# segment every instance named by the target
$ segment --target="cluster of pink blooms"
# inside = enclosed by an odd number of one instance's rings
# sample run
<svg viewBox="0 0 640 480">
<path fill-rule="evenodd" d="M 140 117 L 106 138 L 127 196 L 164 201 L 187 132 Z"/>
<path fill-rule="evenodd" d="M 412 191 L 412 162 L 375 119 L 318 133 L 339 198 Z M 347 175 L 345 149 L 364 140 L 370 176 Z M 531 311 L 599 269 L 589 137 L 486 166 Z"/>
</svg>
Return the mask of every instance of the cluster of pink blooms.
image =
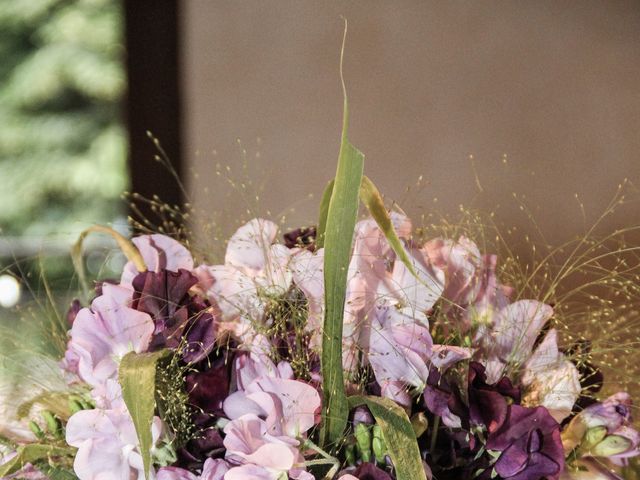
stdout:
<svg viewBox="0 0 640 480">
<path fill-rule="evenodd" d="M 559 347 L 557 330 L 547 327 L 553 315 L 552 307 L 535 300 L 513 299 L 514 290 L 498 281 L 496 255 L 483 255 L 470 239 L 435 239 L 418 246 L 413 240 L 411 221 L 401 214 L 390 214 L 413 268 L 398 259 L 374 219 L 357 223 L 349 269 L 344 311 L 343 366 L 350 391 L 391 398 L 412 416 L 420 414 L 439 419 L 438 453 L 421 446 L 426 472 L 445 478 L 498 478 L 521 480 L 572 478 L 610 478 L 602 463 L 623 464 L 627 458 L 639 454 L 640 435 L 631 425 L 629 396 L 623 393 L 581 407 L 583 388 L 581 371 Z M 310 242 L 278 243 L 275 223 L 257 218 L 242 226 L 230 239 L 223 265 L 196 265 L 189 251 L 177 241 L 162 235 L 141 236 L 132 239 L 146 263 L 147 277 L 128 262 L 118 282 L 102 283 L 91 305 L 75 313 L 63 366 L 71 381 L 89 385 L 95 408 L 74 413 L 66 425 L 66 442 L 77 449 L 73 470 L 81 480 L 144 480 L 145 474 L 135 428 L 122 397 L 118 379 L 118 364 L 127 353 L 169 348 L 182 352 L 185 364 L 193 365 L 200 381 L 190 383 L 197 406 L 211 414 L 203 423 L 215 434 L 215 447 L 197 459 L 191 451 L 165 460 L 175 434 L 158 416 L 152 422 L 154 475 L 157 480 L 186 480 L 313 479 L 308 458 L 318 458 L 313 442 L 321 411 L 321 374 L 316 361 L 306 379 L 296 378 L 290 361 L 271 355 L 276 347 L 267 333 L 273 319 L 269 313 L 274 301 L 295 290 L 303 296 L 307 314 L 305 333 L 309 358 L 319 358 L 324 317 L 324 250 Z M 394 478 L 392 464 L 357 459 L 354 465 L 342 460 L 335 478 L 384 480 Z M 466 365 L 462 386 L 453 373 Z M 565 458 L 571 455 L 575 471 L 565 468 Z M 367 384 L 357 383 L 368 372 Z M 468 399 L 460 397 L 460 390 L 468 391 Z"/>
</svg>

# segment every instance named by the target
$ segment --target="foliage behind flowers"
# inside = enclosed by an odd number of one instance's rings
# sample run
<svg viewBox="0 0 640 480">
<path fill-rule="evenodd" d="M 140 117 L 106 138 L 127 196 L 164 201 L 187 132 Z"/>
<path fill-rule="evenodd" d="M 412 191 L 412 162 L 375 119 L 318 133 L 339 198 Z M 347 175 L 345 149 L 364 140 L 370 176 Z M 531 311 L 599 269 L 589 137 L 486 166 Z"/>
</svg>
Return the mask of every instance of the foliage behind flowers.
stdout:
<svg viewBox="0 0 640 480">
<path fill-rule="evenodd" d="M 554 274 L 554 251 L 530 271 L 521 269 L 513 255 L 495 255 L 473 228 L 449 234 L 418 235 L 406 214 L 387 210 L 375 186 L 363 173 L 363 156 L 347 140 L 348 111 L 345 97 L 345 117 L 337 173 L 322 199 L 318 226 L 280 235 L 276 223 L 259 217 L 241 226 L 228 242 L 223 263 L 197 263 L 189 249 L 171 237 L 157 233 L 126 239 L 110 230 L 129 260 L 118 279 L 99 281 L 92 301 L 74 305 L 67 316 L 69 332 L 66 352 L 58 364 L 36 358 L 38 368 L 49 367 L 58 381 L 45 385 L 25 381 L 21 392 L 2 391 L 2 433 L 6 444 L 0 474 L 4 478 L 210 480 L 341 478 L 345 480 L 488 479 L 537 480 L 616 478 L 639 451 L 640 435 L 633 427 L 631 396 L 621 391 L 598 397 L 604 378 L 593 354 L 598 345 L 565 333 L 576 315 L 581 321 L 611 317 L 618 307 L 627 317 L 638 298 L 638 265 L 622 260 L 623 248 L 605 250 L 607 243 L 586 239 L 564 247 L 571 254 Z M 567 277 L 584 274 L 582 282 L 572 290 L 562 289 Z M 357 222 L 360 201 L 368 209 L 367 217 Z M 612 288 L 620 292 L 617 306 L 606 295 Z M 635 338 L 620 347 L 632 351 Z"/>
</svg>

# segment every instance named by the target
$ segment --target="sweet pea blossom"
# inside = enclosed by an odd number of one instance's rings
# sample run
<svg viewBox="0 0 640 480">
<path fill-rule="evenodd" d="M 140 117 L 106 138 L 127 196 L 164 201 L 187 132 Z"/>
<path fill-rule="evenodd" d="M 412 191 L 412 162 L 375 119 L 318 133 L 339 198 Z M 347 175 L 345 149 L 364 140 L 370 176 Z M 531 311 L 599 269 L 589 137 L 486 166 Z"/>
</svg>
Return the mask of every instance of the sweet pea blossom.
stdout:
<svg viewBox="0 0 640 480">
<path fill-rule="evenodd" d="M 139 480 L 145 480 L 143 463 L 138 447 L 138 440 L 134 424 L 126 408 L 119 406 L 120 408 L 83 410 L 71 416 L 66 427 L 66 440 L 69 445 L 78 448 L 74 462 L 74 471 L 80 480 L 120 480 L 124 479 Z M 158 417 L 154 417 L 151 430 L 153 445 L 159 440 L 163 431 L 163 423 Z"/>
<path fill-rule="evenodd" d="M 376 310 L 372 324 L 372 331 L 368 358 L 377 381 L 381 387 L 383 396 L 393 399 L 401 405 L 409 406 L 411 402 L 411 396 L 406 390 L 407 385 L 419 390 L 423 389 L 429 374 L 428 361 L 431 355 L 432 339 L 427 328 L 421 325 L 392 307 L 381 307 Z"/>
<path fill-rule="evenodd" d="M 525 389 L 525 393 L 523 397 L 523 404 L 529 406 L 541 405 L 547 408 L 556 421 L 560 422 L 570 414 L 576 401 L 580 395 L 581 389 L 579 372 L 573 363 L 568 360 L 563 353 L 559 351 L 557 344 L 557 333 L 556 329 L 551 329 L 525 364 L 521 382 Z"/>
<path fill-rule="evenodd" d="M 190 252 L 180 243 L 170 237 L 159 234 L 153 234 L 151 235 L 143 235 L 132 238 L 132 241 L 137 248 L 141 255 L 148 271 L 155 272 L 159 272 L 165 270 L 176 272 L 182 269 L 190 271 L 194 269 L 194 262 Z M 140 273 L 136 268 L 133 262 L 129 261 L 124 266 L 120 281 L 121 286 L 131 286 L 134 278 Z"/>
<path fill-rule="evenodd" d="M 441 313 L 453 324 L 457 332 L 464 333 L 474 326 L 478 328 L 476 337 L 481 337 L 486 334 L 488 326 L 493 324 L 495 312 L 508 305 L 512 289 L 498 282 L 496 273 L 497 255 L 482 255 L 476 244 L 466 237 L 460 237 L 458 241 L 449 239 L 437 238 L 427 242 L 421 250 L 433 265 L 444 271 L 445 277 L 445 285 L 442 297 Z M 446 332 L 452 326 L 441 324 Z"/>
<path fill-rule="evenodd" d="M 537 337 L 542 328 L 553 314 L 553 310 L 550 306 L 534 300 L 519 300 L 508 305 L 497 312 L 494 317 L 494 323 L 490 330 L 484 336 L 479 339 L 480 353 L 485 364 L 489 383 L 493 383 L 505 374 L 514 369 L 519 370 L 530 357 Z"/>
<path fill-rule="evenodd" d="M 209 458 L 204 463 L 201 474 L 197 475 L 187 470 L 176 467 L 165 467 L 158 470 L 156 480 L 222 480 L 229 477 L 225 476 L 229 470 L 229 465 L 224 459 L 213 459 Z"/>
<path fill-rule="evenodd" d="M 487 439 L 486 448 L 500 453 L 493 467 L 495 472 L 503 479 L 516 480 L 537 480 L 544 478 L 551 480 L 558 480 L 564 467 L 564 453 L 558 423 L 552 418 L 544 407 L 528 408 L 517 405 L 511 405 L 508 409 L 508 414 L 500 428 L 492 432 Z"/>
<path fill-rule="evenodd" d="M 278 228 L 275 223 L 262 219 L 253 219 L 238 229 L 229 241 L 225 257 L 225 264 L 211 266 L 203 265 L 197 268 L 195 272 L 210 298 L 217 303 L 221 310 L 224 321 L 221 325 L 221 331 L 228 331 L 243 343 L 249 345 L 256 333 L 255 326 L 263 324 L 268 321 L 265 317 L 266 309 L 270 298 L 283 295 L 291 286 L 292 274 L 288 267 L 290 252 L 284 245 L 274 244 Z"/>
<path fill-rule="evenodd" d="M 67 348 L 77 360 L 77 368 L 79 377 L 93 388 L 98 396 L 105 387 L 107 380 L 116 378 L 119 361 L 129 352 L 141 353 L 147 350 L 154 331 L 154 323 L 148 314 L 135 310 L 127 306 L 128 292 L 126 288 L 104 283 L 102 295 L 95 298 L 90 307 L 79 311 L 70 333 L 71 337 Z"/>
<path fill-rule="evenodd" d="M 241 389 L 229 396 L 224 403 L 224 410 L 230 421 L 224 428 L 225 436 L 224 445 L 227 450 L 226 459 L 230 462 L 244 467 L 247 472 L 250 465 L 266 469 L 265 476 L 256 478 L 277 478 L 288 471 L 292 475 L 302 475 L 304 460 L 300 452 L 300 439 L 306 437 L 306 432 L 316 424 L 321 404 L 320 397 L 316 389 L 304 382 L 282 377 L 293 376 L 290 367 L 283 363 L 276 367 L 266 356 L 242 354 L 236 361 L 238 385 Z M 234 472 L 231 478 L 243 478 L 233 476 L 241 473 Z"/>
<path fill-rule="evenodd" d="M 441 294 L 444 282 L 444 273 L 431 265 L 420 250 L 413 248 L 408 249 L 409 259 L 420 280 L 414 277 L 405 264 L 397 259 L 384 234 L 372 218 L 356 223 L 352 256 L 349 264 L 343 328 L 343 367 L 350 372 L 358 365 L 359 352 L 385 355 L 389 348 L 385 347 L 381 351 L 369 352 L 371 341 L 382 348 L 382 342 L 378 335 L 388 336 L 388 332 L 375 319 L 377 309 L 381 307 L 393 307 L 405 315 L 407 325 L 418 323 L 423 329 L 428 326 L 427 313 Z M 294 283 L 304 292 L 309 302 L 309 318 L 312 334 L 312 345 L 319 346 L 321 338 L 320 329 L 323 320 L 324 296 L 323 260 L 325 250 L 321 249 L 313 253 L 302 249 L 291 258 Z M 411 233 L 411 221 L 405 216 L 392 211 L 390 215 L 394 229 L 400 238 L 408 240 Z"/>
</svg>

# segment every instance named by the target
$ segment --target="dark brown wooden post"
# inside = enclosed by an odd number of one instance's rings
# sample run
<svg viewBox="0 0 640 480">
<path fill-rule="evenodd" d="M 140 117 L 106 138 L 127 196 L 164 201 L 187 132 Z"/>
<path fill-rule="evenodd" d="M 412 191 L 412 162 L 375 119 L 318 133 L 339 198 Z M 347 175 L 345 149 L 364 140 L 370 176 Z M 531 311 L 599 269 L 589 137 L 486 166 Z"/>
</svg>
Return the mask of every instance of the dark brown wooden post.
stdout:
<svg viewBox="0 0 640 480">
<path fill-rule="evenodd" d="M 124 0 L 126 51 L 126 65 L 128 77 L 128 91 L 126 103 L 126 113 L 129 136 L 129 166 L 131 177 L 131 191 L 149 199 L 156 195 L 164 202 L 173 205 L 182 205 L 184 199 L 174 175 L 153 158 L 159 153 L 146 132 L 150 131 L 160 141 L 178 176 L 182 176 L 181 147 L 181 115 L 179 73 L 179 0 Z M 157 222 L 149 208 L 140 204 L 143 215 Z M 139 221 L 139 216 L 132 211 L 132 215 Z"/>
</svg>

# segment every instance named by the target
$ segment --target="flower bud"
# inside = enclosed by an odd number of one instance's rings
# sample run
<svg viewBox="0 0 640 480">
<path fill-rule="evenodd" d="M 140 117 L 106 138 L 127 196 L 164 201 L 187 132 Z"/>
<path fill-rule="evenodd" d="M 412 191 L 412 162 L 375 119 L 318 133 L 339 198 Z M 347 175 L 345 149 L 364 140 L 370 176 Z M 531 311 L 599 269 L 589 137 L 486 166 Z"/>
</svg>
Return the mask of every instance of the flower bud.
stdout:
<svg viewBox="0 0 640 480">
<path fill-rule="evenodd" d="M 413 428 L 416 438 L 421 437 L 426 431 L 428 427 L 428 420 L 426 416 L 423 412 L 415 413 L 411 418 L 411 424 Z"/>
<path fill-rule="evenodd" d="M 609 435 L 591 449 L 591 455 L 597 457 L 610 457 L 621 454 L 627 451 L 632 447 L 632 443 L 628 438 L 618 435 Z"/>
<path fill-rule="evenodd" d="M 44 432 L 42 430 L 37 423 L 33 421 L 29 421 L 28 426 L 29 428 L 39 440 L 42 440 L 45 436 Z"/>
<path fill-rule="evenodd" d="M 355 432 L 356 442 L 360 456 L 363 462 L 370 462 L 372 453 L 371 448 L 371 432 L 370 427 L 362 423 L 358 423 L 355 428 Z"/>
<path fill-rule="evenodd" d="M 45 422 L 48 432 L 56 438 L 60 439 L 64 437 L 62 425 L 60 421 L 48 410 L 44 410 L 41 414 Z"/>
<path fill-rule="evenodd" d="M 372 430 L 373 434 L 372 445 L 373 452 L 378 463 L 384 464 L 384 460 L 387 454 L 387 447 L 381 429 L 378 425 L 374 425 Z"/>
</svg>

